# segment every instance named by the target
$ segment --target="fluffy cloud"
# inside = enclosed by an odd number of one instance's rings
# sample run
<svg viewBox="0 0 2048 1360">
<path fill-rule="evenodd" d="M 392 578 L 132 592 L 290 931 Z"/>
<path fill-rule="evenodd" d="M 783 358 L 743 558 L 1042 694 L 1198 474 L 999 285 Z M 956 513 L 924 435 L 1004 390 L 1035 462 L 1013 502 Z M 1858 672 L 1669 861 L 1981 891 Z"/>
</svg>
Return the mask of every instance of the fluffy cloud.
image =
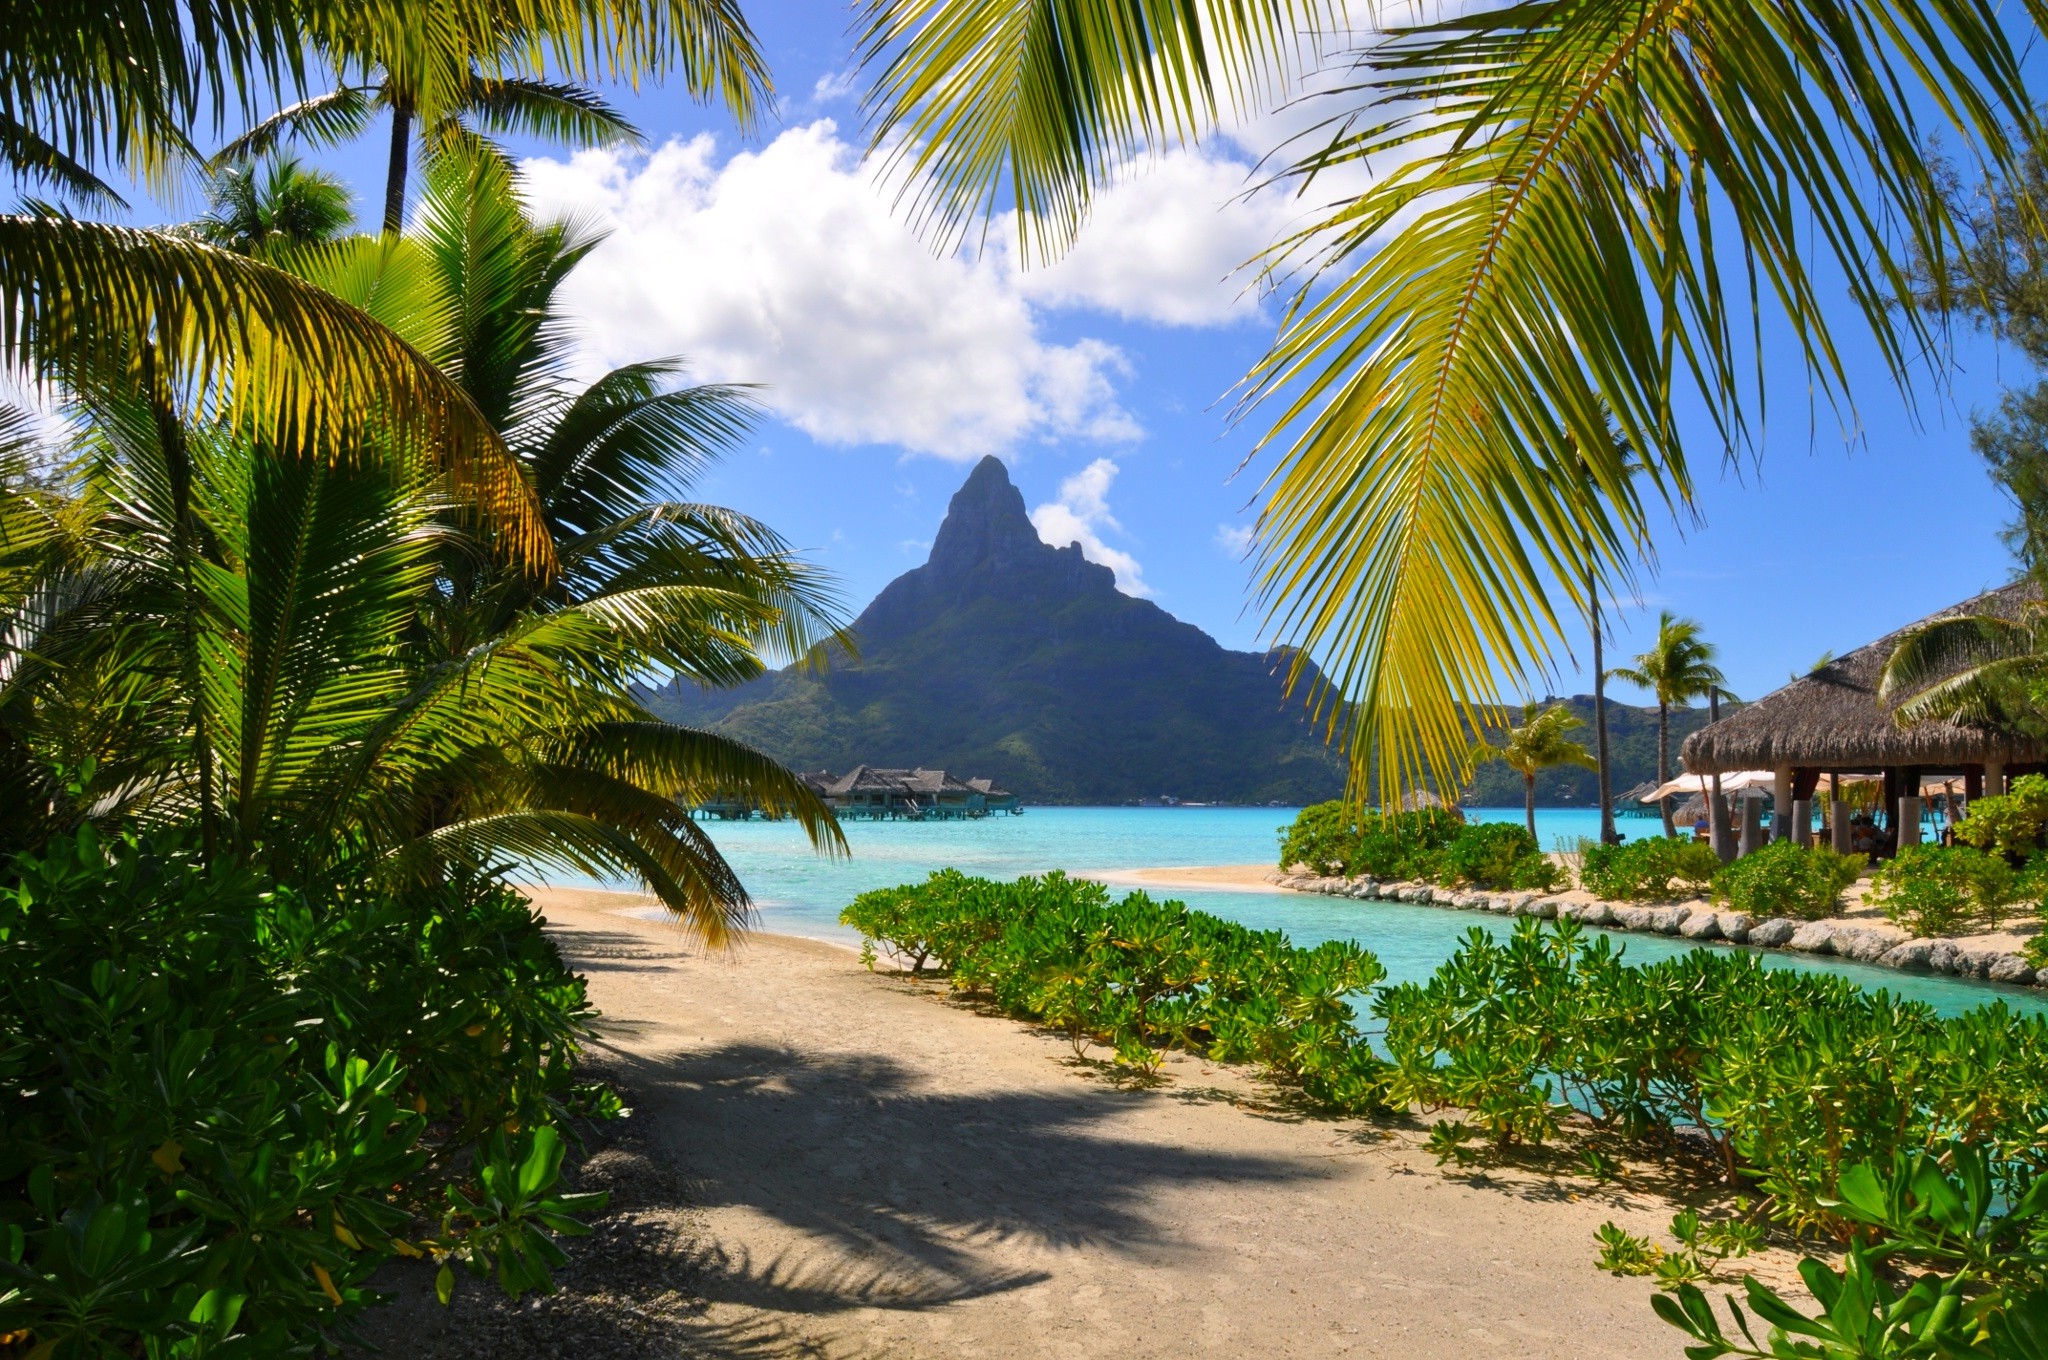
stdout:
<svg viewBox="0 0 2048 1360">
<path fill-rule="evenodd" d="M 784 131 L 766 146 L 722 157 L 712 136 L 673 141 L 647 155 L 607 149 L 524 163 L 525 189 L 538 208 L 594 222 L 610 236 L 567 281 L 564 299 L 581 321 L 592 365 L 682 354 L 701 378 L 764 383 L 764 399 L 786 420 L 822 442 L 887 445 L 962 461 L 1036 441 L 1078 439 L 1113 444 L 1142 434 L 1118 396 L 1130 367 L 1114 343 L 1084 335 L 1063 344 L 1046 337 L 1042 322 L 1055 311 L 1181 326 L 1227 325 L 1262 313 L 1250 271 L 1239 270 L 1285 228 L 1292 205 L 1269 194 L 1242 198 L 1251 170 L 1228 145 L 1169 153 L 1135 169 L 1098 198 L 1090 223 L 1069 255 L 1047 268 L 1021 269 L 1009 218 L 993 223 L 985 253 L 936 254 L 909 228 L 892 195 L 828 118 Z M 838 73 L 820 79 L 814 100 L 841 98 L 849 83 Z"/>
<path fill-rule="evenodd" d="M 1057 500 L 1036 507 L 1029 515 L 1042 540 L 1058 548 L 1077 542 L 1088 560 L 1113 569 L 1119 589 L 1127 594 L 1145 598 L 1154 592 L 1143 582 L 1140 565 L 1130 553 L 1106 545 L 1101 535 L 1106 531 L 1121 534 L 1122 528 L 1110 511 L 1106 496 L 1120 468 L 1108 458 L 1099 458 L 1061 483 Z"/>
<path fill-rule="evenodd" d="M 538 208 L 594 220 L 612 233 L 563 289 L 566 303 L 582 323 L 591 359 L 610 364 L 670 354 L 686 355 L 699 377 L 765 383 L 764 398 L 783 418 L 822 442 L 885 444 L 964 461 L 1029 440 L 1072 438 L 1108 442 L 1137 438 L 1139 428 L 1115 397 L 1126 364 L 1115 346 L 1092 338 L 1061 345 L 1043 338 L 1030 305 L 1002 259 L 935 255 L 910 231 L 831 120 L 819 120 L 719 163 L 709 135 L 670 143 L 643 158 L 610 150 L 524 164 L 526 190 Z"/>
<path fill-rule="evenodd" d="M 1256 261 L 1291 223 L 1299 207 L 1278 193 L 1246 193 L 1253 185 L 1253 167 L 1220 149 L 1175 150 L 1134 168 L 1095 200 L 1088 223 L 1071 250 L 1054 263 L 1025 271 L 1015 267 L 1015 218 L 1004 217 L 997 234 L 1024 296 L 1043 306 L 1095 308 L 1123 318 L 1180 326 L 1214 326 L 1261 317 Z"/>
</svg>

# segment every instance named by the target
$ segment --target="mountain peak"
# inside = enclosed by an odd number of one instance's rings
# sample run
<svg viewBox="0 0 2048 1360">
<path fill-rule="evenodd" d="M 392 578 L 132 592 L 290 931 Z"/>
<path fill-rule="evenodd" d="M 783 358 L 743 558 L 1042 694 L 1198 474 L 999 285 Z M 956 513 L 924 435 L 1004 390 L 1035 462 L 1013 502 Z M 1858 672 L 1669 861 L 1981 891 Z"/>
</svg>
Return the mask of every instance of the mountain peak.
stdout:
<svg viewBox="0 0 2048 1360">
<path fill-rule="evenodd" d="M 946 517 L 936 533 L 928 562 L 948 575 L 959 575 L 985 564 L 1001 564 L 1046 550 L 1029 518 L 1022 495 L 1011 482 L 1004 464 L 994 456 L 983 457 L 950 501 Z"/>
</svg>

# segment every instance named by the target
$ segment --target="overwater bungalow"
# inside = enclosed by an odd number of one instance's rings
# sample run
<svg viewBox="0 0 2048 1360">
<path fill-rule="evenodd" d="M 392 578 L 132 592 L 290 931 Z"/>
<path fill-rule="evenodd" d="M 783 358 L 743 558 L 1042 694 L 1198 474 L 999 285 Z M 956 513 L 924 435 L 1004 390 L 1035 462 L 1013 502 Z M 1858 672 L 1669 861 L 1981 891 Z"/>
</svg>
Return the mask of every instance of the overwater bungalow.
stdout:
<svg viewBox="0 0 2048 1360">
<path fill-rule="evenodd" d="M 1881 673 L 1905 628 L 1836 659 L 1686 738 L 1680 755 L 1689 775 L 1709 775 L 1770 770 L 1773 816 L 1769 831 L 1746 826 L 1738 838 L 1746 847 L 1783 837 L 1809 842 L 1816 801 L 1828 808 L 1827 825 L 1834 848 L 1888 854 L 1921 838 L 1924 789 L 1946 785 L 1967 799 L 2003 792 L 2010 777 L 2042 770 L 2048 751 L 2008 735 L 1941 721 L 1902 728 L 1876 696 Z M 1971 612 L 2016 616 L 2036 594 L 2024 582 L 1985 593 L 1928 618 Z M 1851 795 L 1850 782 L 1882 782 L 1877 799 Z M 1852 811 L 1857 806 L 1871 806 L 1867 817 Z"/>
<path fill-rule="evenodd" d="M 1023 809 L 1017 796 L 988 778 L 959 779 L 942 770 L 877 768 L 862 764 L 840 776 L 823 770 L 801 776 L 842 819 L 912 820 L 979 818 L 996 813 L 1018 813 Z"/>
</svg>

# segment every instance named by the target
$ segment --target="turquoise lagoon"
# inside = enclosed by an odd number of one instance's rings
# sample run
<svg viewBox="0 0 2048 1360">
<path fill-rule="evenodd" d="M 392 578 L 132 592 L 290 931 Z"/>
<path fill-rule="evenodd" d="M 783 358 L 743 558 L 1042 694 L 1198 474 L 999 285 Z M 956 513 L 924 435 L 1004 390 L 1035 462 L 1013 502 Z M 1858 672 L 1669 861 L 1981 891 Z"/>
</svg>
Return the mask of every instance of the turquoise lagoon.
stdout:
<svg viewBox="0 0 2048 1360">
<path fill-rule="evenodd" d="M 1023 814 L 965 822 L 855 822 L 845 828 L 852 856 L 835 860 L 813 853 L 799 827 L 787 822 L 709 822 L 702 825 L 734 865 L 756 900 L 758 926 L 764 930 L 847 943 L 858 939 L 837 920 L 841 908 L 861 891 L 917 880 L 945 866 L 996 879 L 1059 868 L 1078 875 L 1130 869 L 1275 862 L 1281 831 L 1293 820 L 1293 808 L 1097 808 L 1033 807 Z M 1498 919 L 1432 908 L 1277 892 L 1211 891 L 1152 888 L 1151 893 L 1260 929 L 1282 929 L 1300 945 L 1349 937 L 1377 954 L 1394 982 L 1424 979 L 1454 952 L 1463 936 L 1474 927 L 1494 928 Z M 2037 989 L 1995 986 L 1772 952 L 1762 955 L 1771 966 L 1825 970 L 1956 1013 L 2001 997 L 2027 1009 L 2048 1009 Z M 1597 831 L 1597 814 L 1589 809 L 1538 809 L 1537 830 L 1544 847 Z M 1693 947 L 1655 936 L 1616 935 L 1632 960 L 1650 961 Z M 1631 836 L 1658 834 L 1656 819 L 1624 818 L 1620 829 Z M 1522 820 L 1521 808 L 1467 810 L 1482 820 Z"/>
</svg>

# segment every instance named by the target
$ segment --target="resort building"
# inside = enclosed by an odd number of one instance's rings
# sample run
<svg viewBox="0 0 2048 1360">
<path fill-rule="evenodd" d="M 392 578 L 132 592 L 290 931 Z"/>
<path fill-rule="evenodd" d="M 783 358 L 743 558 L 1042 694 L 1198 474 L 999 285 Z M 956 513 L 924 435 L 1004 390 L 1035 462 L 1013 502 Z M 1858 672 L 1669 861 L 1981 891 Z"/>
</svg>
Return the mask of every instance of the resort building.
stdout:
<svg viewBox="0 0 2048 1360">
<path fill-rule="evenodd" d="M 1923 798 L 1946 791 L 1950 817 L 1970 798 L 2003 792 L 2011 776 L 2039 771 L 2048 752 L 2007 734 L 1942 721 L 1903 727 L 1879 701 L 1876 688 L 1904 628 L 1836 659 L 1688 737 L 1681 750 L 1683 765 L 1691 777 L 1769 771 L 1773 812 L 1770 838 L 1810 839 L 1813 810 L 1825 809 L 1828 834 L 1835 849 L 1884 855 L 1922 838 Z M 2015 618 L 2038 597 L 2033 587 L 2023 583 L 1988 592 L 1928 618 L 1960 614 L 1994 614 Z M 1737 836 L 1745 850 L 1766 840 L 1762 827 L 1743 826 Z M 1745 821 L 1754 822 L 1756 801 L 1741 799 Z"/>
<path fill-rule="evenodd" d="M 923 820 L 985 817 L 993 813 L 1019 813 L 1022 809 L 1017 796 L 988 778 L 958 779 L 942 770 L 877 768 L 862 764 L 840 776 L 824 770 L 801 775 L 841 818 Z"/>
</svg>

